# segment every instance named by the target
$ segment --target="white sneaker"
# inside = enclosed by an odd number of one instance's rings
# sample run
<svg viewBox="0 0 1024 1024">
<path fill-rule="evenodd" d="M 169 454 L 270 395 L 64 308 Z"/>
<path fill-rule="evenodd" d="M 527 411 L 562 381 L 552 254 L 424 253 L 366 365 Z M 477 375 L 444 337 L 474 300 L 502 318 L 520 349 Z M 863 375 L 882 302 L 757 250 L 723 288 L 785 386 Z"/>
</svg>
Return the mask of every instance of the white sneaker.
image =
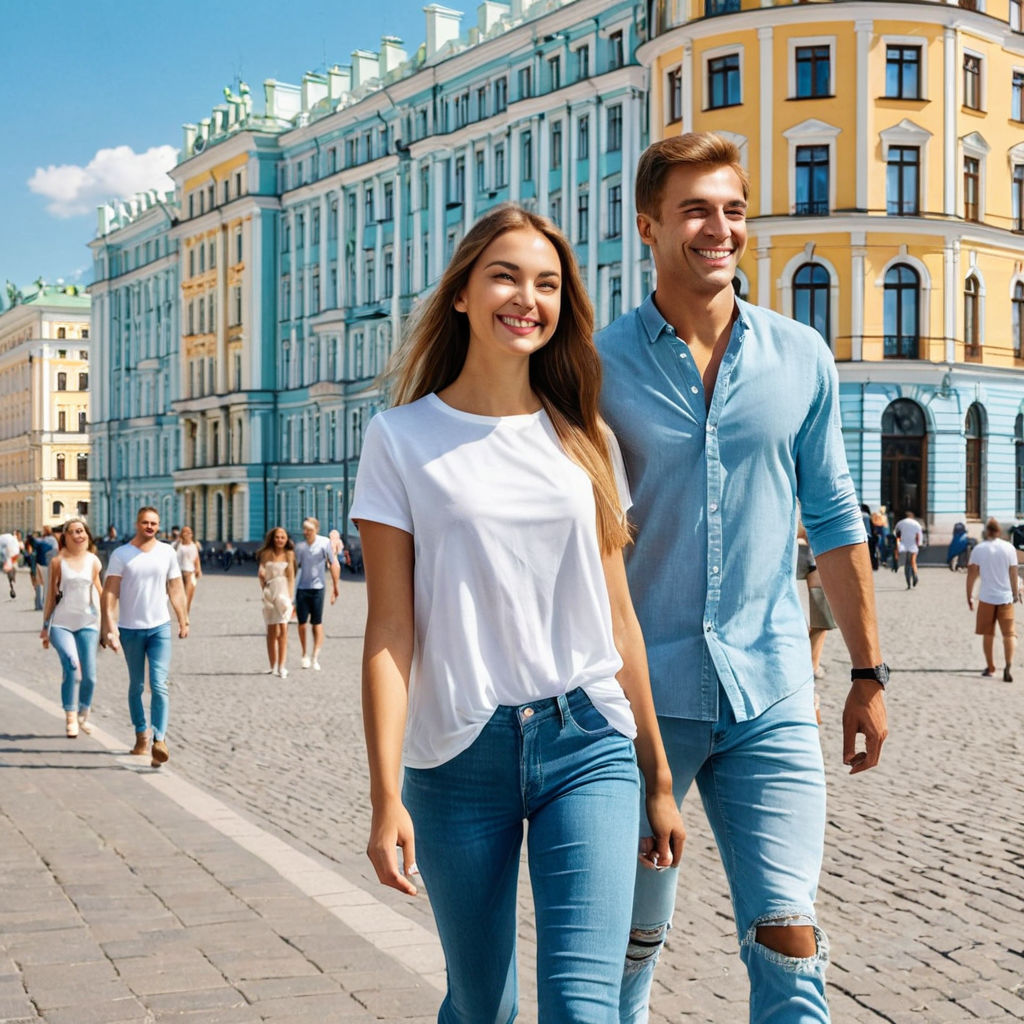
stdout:
<svg viewBox="0 0 1024 1024">
<path fill-rule="evenodd" d="M 304 669 L 309 669 L 311 665 L 311 658 L 304 654 L 301 658 L 301 667 Z"/>
<path fill-rule="evenodd" d="M 276 665 L 270 670 L 270 674 L 276 677 L 280 675 L 279 667 Z"/>
<path fill-rule="evenodd" d="M 288 674 L 289 674 L 288 669 L 282 666 L 279 671 L 279 675 L 281 679 L 287 678 Z"/>
<path fill-rule="evenodd" d="M 321 671 L 321 666 L 318 660 L 314 659 L 312 662 L 312 668 L 317 671 Z"/>
</svg>

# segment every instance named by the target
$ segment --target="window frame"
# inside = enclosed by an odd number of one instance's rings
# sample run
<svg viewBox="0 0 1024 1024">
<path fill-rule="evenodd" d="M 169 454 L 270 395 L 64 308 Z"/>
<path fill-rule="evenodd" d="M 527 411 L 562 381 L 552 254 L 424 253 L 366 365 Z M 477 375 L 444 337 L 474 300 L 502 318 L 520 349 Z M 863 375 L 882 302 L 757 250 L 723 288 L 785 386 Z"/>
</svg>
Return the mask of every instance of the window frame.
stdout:
<svg viewBox="0 0 1024 1024">
<path fill-rule="evenodd" d="M 745 63 L 743 46 L 730 45 L 709 50 L 702 54 L 703 111 L 719 110 L 743 105 L 743 88 Z M 714 90 L 712 79 L 713 74 L 724 77 L 726 97 L 726 102 L 712 103 Z M 732 100 L 728 93 L 728 84 L 734 72 L 738 91 L 738 99 Z M 736 58 L 736 69 L 725 68 L 718 71 L 712 67 L 731 58 Z"/>
</svg>

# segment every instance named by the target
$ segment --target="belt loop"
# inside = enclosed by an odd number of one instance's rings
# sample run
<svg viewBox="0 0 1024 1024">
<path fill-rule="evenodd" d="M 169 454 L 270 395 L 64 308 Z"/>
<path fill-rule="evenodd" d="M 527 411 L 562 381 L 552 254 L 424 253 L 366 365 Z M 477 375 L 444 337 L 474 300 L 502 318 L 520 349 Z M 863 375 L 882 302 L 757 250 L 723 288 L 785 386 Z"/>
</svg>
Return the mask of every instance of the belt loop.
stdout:
<svg viewBox="0 0 1024 1024">
<path fill-rule="evenodd" d="M 556 702 L 559 710 L 561 725 L 564 729 L 570 717 L 568 700 L 565 694 L 561 694 L 556 697 Z"/>
</svg>

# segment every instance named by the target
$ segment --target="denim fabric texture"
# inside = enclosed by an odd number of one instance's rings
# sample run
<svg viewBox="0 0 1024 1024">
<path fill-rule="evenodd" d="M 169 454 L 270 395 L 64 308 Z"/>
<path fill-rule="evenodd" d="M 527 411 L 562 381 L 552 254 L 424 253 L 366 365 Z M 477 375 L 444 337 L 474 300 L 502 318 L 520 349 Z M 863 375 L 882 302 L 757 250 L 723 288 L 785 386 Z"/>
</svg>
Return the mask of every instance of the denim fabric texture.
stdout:
<svg viewBox="0 0 1024 1024">
<path fill-rule="evenodd" d="M 169 622 L 149 629 L 133 629 L 123 628 L 119 630 L 121 642 L 129 672 L 129 687 L 128 696 L 130 715 L 136 733 L 144 732 L 147 728 L 146 711 L 143 701 L 147 660 L 149 664 L 149 681 L 151 694 L 150 713 L 154 740 L 164 740 L 168 719 L 168 675 L 171 652 L 171 628 Z"/>
<path fill-rule="evenodd" d="M 86 628 L 72 631 L 60 626 L 51 626 L 49 633 L 50 643 L 58 654 L 62 668 L 61 696 L 63 709 L 67 712 L 88 710 L 91 706 L 96 679 L 96 662 L 98 643 L 98 629 Z M 78 679 L 80 670 L 80 684 Z M 76 701 L 76 687 L 78 692 Z"/>
<path fill-rule="evenodd" d="M 813 707 L 813 684 L 808 684 L 748 722 L 738 722 L 724 699 L 719 720 L 713 723 L 673 718 L 659 719 L 679 803 L 695 780 L 729 880 L 741 954 L 751 982 L 750 1024 L 823 1024 L 830 1019 L 824 988 L 829 945 L 815 918 L 814 903 L 823 852 L 825 813 L 825 778 L 818 730 Z M 656 873 L 640 868 L 637 872 L 632 929 L 655 934 L 670 927 L 675 902 L 679 868 Z M 648 1022 L 648 999 L 660 942 L 631 949 L 623 982 L 621 1022 L 635 1024 Z M 804 959 L 785 956 L 755 941 L 758 925 L 769 924 L 814 925 L 818 942 L 818 955 Z M 641 836 L 650 827 L 642 819 Z"/>
<path fill-rule="evenodd" d="M 516 964 L 516 891 L 525 820 L 529 868 L 536 915 L 539 1024 L 618 1024 L 619 993 L 628 937 L 637 851 L 639 777 L 632 741 L 613 729 L 580 688 L 569 694 L 516 707 L 500 706 L 471 746 L 443 765 L 426 769 L 406 768 L 402 797 L 414 821 L 417 864 L 430 897 L 447 963 L 448 991 L 438 1015 L 439 1024 L 506 1024 L 516 1018 L 518 1003 Z"/>
</svg>

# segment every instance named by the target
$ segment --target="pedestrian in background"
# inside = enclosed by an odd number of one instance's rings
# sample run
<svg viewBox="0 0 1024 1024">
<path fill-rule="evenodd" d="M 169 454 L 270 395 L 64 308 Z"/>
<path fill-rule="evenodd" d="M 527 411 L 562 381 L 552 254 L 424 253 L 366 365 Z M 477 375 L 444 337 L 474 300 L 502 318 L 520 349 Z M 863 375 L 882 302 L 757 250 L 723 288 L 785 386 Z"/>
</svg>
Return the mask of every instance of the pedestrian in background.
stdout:
<svg viewBox="0 0 1024 1024">
<path fill-rule="evenodd" d="M 319 535 L 319 520 L 314 517 L 307 517 L 302 524 L 303 540 L 295 545 L 296 588 L 295 593 L 295 607 L 297 616 L 302 668 L 320 670 L 319 656 L 324 640 L 324 631 L 322 621 L 326 575 L 329 570 L 332 583 L 330 603 L 334 604 L 339 594 L 340 567 L 329 538 Z M 311 656 L 307 644 L 306 624 L 308 620 L 312 629 L 312 641 Z"/>
<path fill-rule="evenodd" d="M 101 601 L 101 643 L 115 651 L 123 647 L 129 674 L 128 703 L 136 741 L 130 753 L 140 756 L 150 752 L 152 767 L 158 767 L 170 758 L 166 738 L 168 722 L 168 675 L 172 650 L 168 600 L 177 618 L 179 639 L 186 639 L 190 630 L 185 596 L 176 554 L 170 546 L 157 540 L 160 523 L 159 512 L 150 505 L 139 509 L 134 538 L 111 553 Z M 150 749 L 145 706 L 143 699 L 148 661 L 151 698 L 152 745 Z"/>
<path fill-rule="evenodd" d="M 463 238 L 404 350 L 393 394 L 397 405 L 370 420 L 361 456 L 352 516 L 359 524 L 367 573 L 368 615 L 364 646 L 363 707 L 374 811 L 368 852 L 381 883 L 413 895 L 417 854 L 446 956 L 448 990 L 437 1020 L 455 1024 L 513 1021 L 516 1013 L 516 895 L 524 817 L 537 929 L 538 1019 L 545 1024 L 616 1023 L 638 845 L 638 759 L 647 783 L 647 811 L 652 824 L 641 851 L 648 867 L 677 865 L 684 836 L 653 711 L 643 648 L 620 557 L 628 532 L 610 460 L 610 437 L 596 410 L 600 371 L 592 341 L 592 312 L 568 241 L 549 221 L 508 205 L 487 213 Z"/>
<path fill-rule="evenodd" d="M 54 646 L 62 666 L 61 700 L 66 716 L 66 733 L 69 738 L 77 737 L 80 729 L 87 733 L 92 732 L 88 719 L 96 682 L 96 664 L 100 619 L 100 563 L 93 538 L 84 520 L 75 517 L 65 523 L 61 534 L 58 554 L 51 560 L 47 591 L 43 608 L 44 620 L 40 636 L 44 647 Z"/>
<path fill-rule="evenodd" d="M 994 659 L 994 636 L 997 622 L 1003 639 L 1004 659 L 1003 681 L 1012 682 L 1012 664 L 1015 648 L 1014 604 L 1021 600 L 1018 573 L 1017 552 L 1011 544 L 1001 538 L 1002 529 L 998 520 L 990 518 L 985 525 L 983 541 L 974 546 L 969 559 L 966 591 L 968 608 L 973 610 L 975 585 L 980 580 L 975 632 L 982 637 L 986 666 L 981 674 L 985 677 L 993 677 L 996 671 Z"/>
<path fill-rule="evenodd" d="M 34 590 L 34 610 L 39 611 L 43 610 L 44 604 L 44 592 L 42 581 L 37 562 L 37 537 L 29 531 L 25 538 L 23 555 L 25 564 L 30 574 L 30 580 Z"/>
<path fill-rule="evenodd" d="M 904 570 L 907 590 L 917 586 L 919 581 L 917 562 L 918 555 L 920 548 L 923 544 L 923 531 L 921 525 L 914 517 L 913 511 L 908 510 L 893 531 L 895 537 L 894 572 L 897 566 L 900 554 L 904 554 Z"/>
<path fill-rule="evenodd" d="M 202 569 L 199 549 L 194 539 L 192 528 L 187 525 L 182 527 L 176 539 L 172 542 L 172 546 L 175 550 L 181 572 L 186 599 L 186 608 L 189 616 L 198 581 L 202 575 Z"/>
<path fill-rule="evenodd" d="M 2 570 L 7 577 L 9 585 L 9 595 L 11 599 L 16 599 L 17 562 L 21 554 L 21 547 L 16 536 L 13 532 L 0 533 L 0 564 L 2 564 Z"/>
<path fill-rule="evenodd" d="M 295 581 L 295 562 L 294 545 L 284 528 L 280 526 L 270 529 L 256 555 L 264 621 L 267 632 L 266 642 L 270 665 L 268 673 L 286 679 L 289 671 L 285 665 L 287 652 L 288 627 L 293 611 L 292 595 Z"/>
<path fill-rule="evenodd" d="M 44 593 L 46 592 L 48 585 L 49 562 L 57 554 L 59 545 L 51 527 L 45 524 L 42 529 L 42 534 L 36 545 L 36 556 Z"/>
</svg>

